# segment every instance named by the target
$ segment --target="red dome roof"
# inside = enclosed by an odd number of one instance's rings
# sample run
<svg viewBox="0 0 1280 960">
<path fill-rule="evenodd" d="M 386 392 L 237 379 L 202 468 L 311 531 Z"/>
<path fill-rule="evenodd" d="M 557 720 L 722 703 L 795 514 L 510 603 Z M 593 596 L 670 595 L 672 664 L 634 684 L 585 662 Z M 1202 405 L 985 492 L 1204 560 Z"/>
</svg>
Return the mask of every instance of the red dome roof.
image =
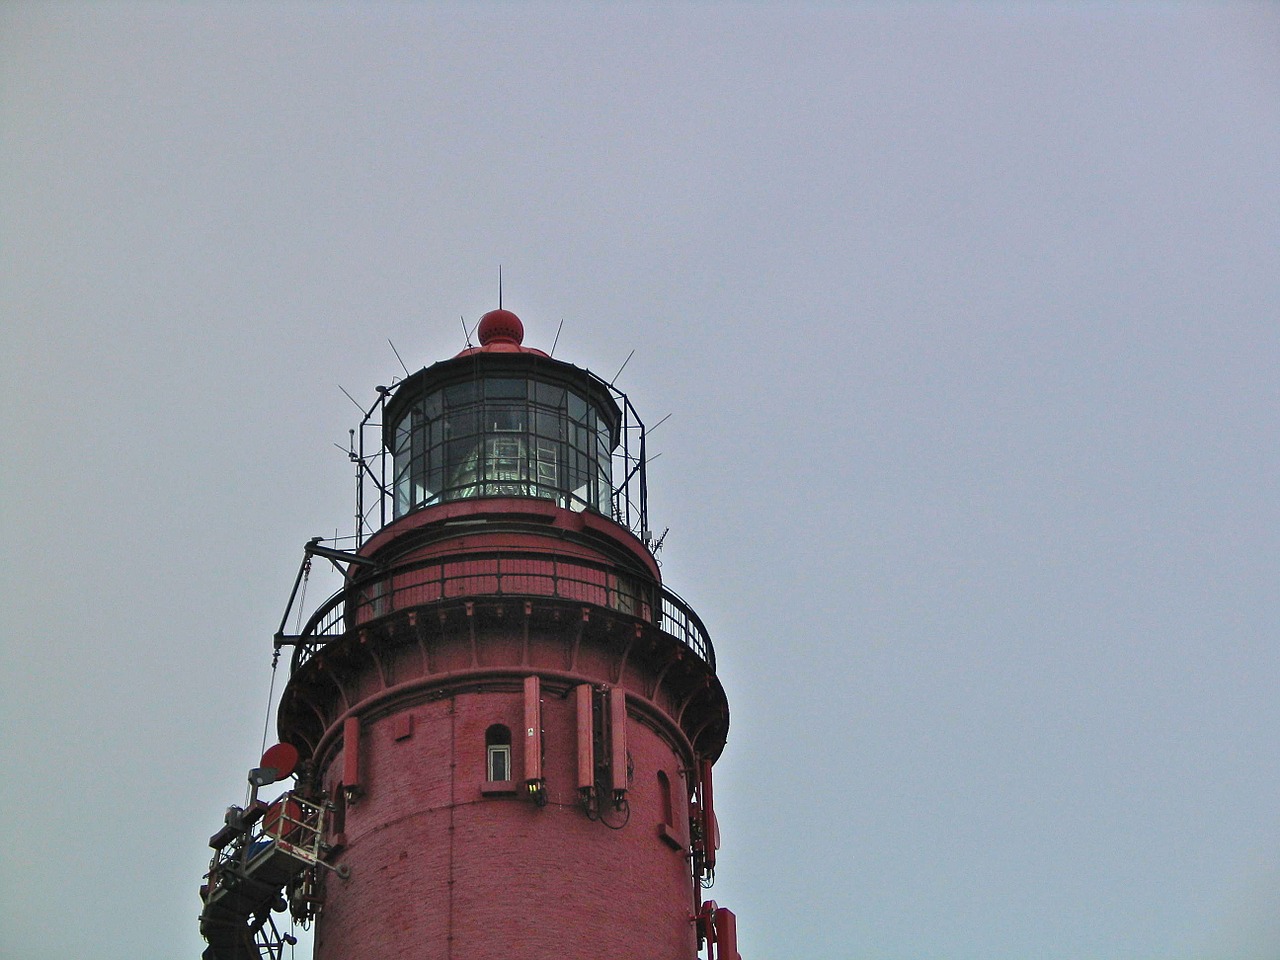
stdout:
<svg viewBox="0 0 1280 960">
<path fill-rule="evenodd" d="M 531 353 L 540 356 L 548 356 L 542 351 L 522 346 L 524 331 L 523 325 L 519 317 L 509 310 L 498 309 L 487 312 L 480 320 L 477 329 L 480 346 L 466 349 L 458 355 L 462 356 L 477 352 Z"/>
<path fill-rule="evenodd" d="M 521 344 L 524 332 L 522 323 L 518 317 L 510 311 L 503 309 L 498 309 L 486 313 L 481 319 L 478 326 L 478 337 L 481 345 L 484 346 L 495 340 L 503 340 L 511 342 L 517 345 Z"/>
</svg>

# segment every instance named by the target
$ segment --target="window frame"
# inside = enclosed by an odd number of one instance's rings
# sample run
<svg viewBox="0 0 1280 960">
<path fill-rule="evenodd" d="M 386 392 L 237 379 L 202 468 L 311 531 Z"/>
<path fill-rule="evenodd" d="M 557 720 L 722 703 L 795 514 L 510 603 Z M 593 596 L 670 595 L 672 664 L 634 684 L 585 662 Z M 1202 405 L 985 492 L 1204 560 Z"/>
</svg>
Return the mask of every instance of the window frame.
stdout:
<svg viewBox="0 0 1280 960">
<path fill-rule="evenodd" d="M 481 783 L 480 790 L 482 796 L 513 795 L 518 791 L 514 778 L 514 754 L 510 727 L 501 723 L 496 723 L 489 726 L 485 733 L 484 778 Z M 495 760 L 498 756 L 505 765 L 505 771 L 495 771 Z M 495 779 L 494 772 L 505 772 L 505 779 Z"/>
<path fill-rule="evenodd" d="M 486 783 L 507 783 L 512 781 L 511 752 L 511 744 L 494 743 L 486 746 Z M 495 775 L 495 760 L 501 756 L 505 775 L 501 777 Z"/>
</svg>

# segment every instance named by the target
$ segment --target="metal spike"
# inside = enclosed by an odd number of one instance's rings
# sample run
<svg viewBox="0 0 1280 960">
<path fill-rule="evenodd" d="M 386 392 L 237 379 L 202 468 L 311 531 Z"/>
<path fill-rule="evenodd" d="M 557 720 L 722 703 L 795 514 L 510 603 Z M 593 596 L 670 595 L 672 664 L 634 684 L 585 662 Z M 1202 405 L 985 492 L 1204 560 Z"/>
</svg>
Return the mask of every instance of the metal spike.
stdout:
<svg viewBox="0 0 1280 960">
<path fill-rule="evenodd" d="M 608 385 L 612 387 L 627 365 L 635 352 L 633 348 L 624 361 L 622 365 L 609 383 Z"/>
<path fill-rule="evenodd" d="M 388 337 L 388 342 L 390 346 L 405 372 L 407 376 L 410 375 L 410 371 L 398 352 L 393 342 Z"/>
</svg>

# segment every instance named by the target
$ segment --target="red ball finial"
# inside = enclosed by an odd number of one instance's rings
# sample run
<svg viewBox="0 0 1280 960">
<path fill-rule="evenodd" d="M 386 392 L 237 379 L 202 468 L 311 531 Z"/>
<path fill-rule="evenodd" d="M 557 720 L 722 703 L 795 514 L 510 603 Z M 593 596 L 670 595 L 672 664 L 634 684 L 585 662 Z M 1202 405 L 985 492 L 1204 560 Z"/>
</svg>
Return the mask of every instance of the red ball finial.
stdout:
<svg viewBox="0 0 1280 960">
<path fill-rule="evenodd" d="M 498 309 L 486 313 L 481 319 L 478 326 L 478 338 L 482 347 L 494 341 L 509 342 L 518 345 L 522 343 L 523 335 L 523 324 L 515 314 L 505 309 Z"/>
</svg>

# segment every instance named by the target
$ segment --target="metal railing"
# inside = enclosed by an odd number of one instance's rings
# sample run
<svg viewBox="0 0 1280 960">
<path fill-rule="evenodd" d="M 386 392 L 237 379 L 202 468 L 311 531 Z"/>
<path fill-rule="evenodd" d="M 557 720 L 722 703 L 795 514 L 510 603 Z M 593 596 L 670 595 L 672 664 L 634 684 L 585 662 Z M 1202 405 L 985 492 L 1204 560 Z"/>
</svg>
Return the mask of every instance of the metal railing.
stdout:
<svg viewBox="0 0 1280 960">
<path fill-rule="evenodd" d="M 296 646 L 292 667 L 296 672 L 319 647 L 344 635 L 349 630 L 396 612 L 446 601 L 481 598 L 552 598 L 607 608 L 644 620 L 677 639 L 714 671 L 716 655 L 707 631 L 699 617 L 681 598 L 650 580 L 621 572 L 607 565 L 534 553 L 503 552 L 433 560 L 397 568 L 382 576 L 376 575 L 332 596 L 314 612 L 299 636 L 290 639 Z"/>
<path fill-rule="evenodd" d="M 318 863 L 322 857 L 322 839 L 324 830 L 325 806 L 307 800 L 289 791 L 269 806 L 264 804 L 249 812 L 253 816 L 233 841 L 217 849 L 211 864 L 211 879 L 223 876 L 230 864 L 239 864 L 241 868 L 248 868 L 256 859 L 269 851 L 272 843 L 295 858 L 308 864 Z M 216 882 L 210 886 L 216 891 Z"/>
</svg>

